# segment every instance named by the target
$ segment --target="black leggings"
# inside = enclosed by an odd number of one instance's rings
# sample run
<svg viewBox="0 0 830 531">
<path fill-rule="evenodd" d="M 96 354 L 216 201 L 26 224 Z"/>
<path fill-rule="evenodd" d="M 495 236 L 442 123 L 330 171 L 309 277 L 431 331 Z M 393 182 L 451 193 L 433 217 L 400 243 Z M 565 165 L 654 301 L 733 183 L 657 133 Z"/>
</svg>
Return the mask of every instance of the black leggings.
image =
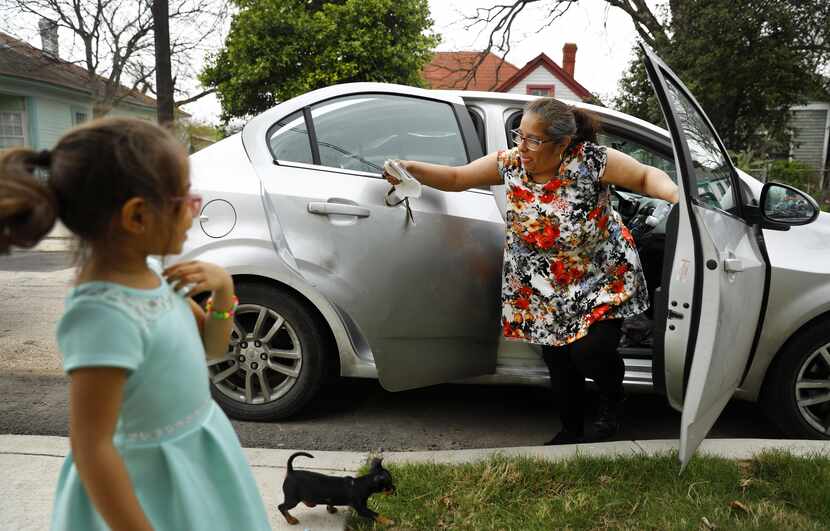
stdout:
<svg viewBox="0 0 830 531">
<path fill-rule="evenodd" d="M 597 321 L 590 327 L 586 336 L 572 343 L 562 346 L 543 346 L 543 358 L 548 367 L 553 388 L 559 392 L 560 414 L 563 426 L 566 430 L 582 434 L 584 427 L 584 408 L 585 378 L 591 378 L 596 384 L 601 392 L 612 398 L 620 398 L 623 392 L 624 363 L 617 350 L 621 337 L 621 319 Z"/>
</svg>

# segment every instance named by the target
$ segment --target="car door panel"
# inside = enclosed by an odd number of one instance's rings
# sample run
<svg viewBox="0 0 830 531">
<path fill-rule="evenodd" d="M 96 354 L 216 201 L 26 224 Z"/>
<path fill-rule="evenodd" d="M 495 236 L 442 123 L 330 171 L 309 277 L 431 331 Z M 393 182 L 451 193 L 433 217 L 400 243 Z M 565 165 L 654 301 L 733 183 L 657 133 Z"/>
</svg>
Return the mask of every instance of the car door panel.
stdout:
<svg viewBox="0 0 830 531">
<path fill-rule="evenodd" d="M 349 144 L 348 131 L 327 132 L 323 119 L 314 118 L 315 137 L 321 139 L 317 159 L 331 166 L 286 162 L 259 166 L 266 194 L 278 214 L 283 233 L 302 277 L 346 315 L 370 346 L 382 385 L 394 391 L 493 373 L 499 334 L 499 295 L 503 225 L 491 193 L 475 191 L 449 193 L 425 187 L 421 197 L 409 201 L 415 223 L 409 219 L 405 205 L 387 206 L 385 199 L 390 186 L 379 174 L 367 171 L 381 165 L 391 146 L 405 154 L 416 156 L 447 139 L 448 133 L 430 130 L 428 123 L 418 123 L 414 136 L 403 130 L 374 141 Z M 335 102 L 316 115 L 330 117 L 347 112 L 360 120 L 360 107 L 373 97 L 355 96 L 350 101 Z M 449 157 L 447 147 L 436 151 L 438 157 Z M 465 130 L 475 134 L 468 114 Z M 396 117 L 387 113 L 383 119 L 394 122 Z"/>
<path fill-rule="evenodd" d="M 750 356 L 756 331 L 761 321 L 767 270 L 763 252 L 759 247 L 760 229 L 741 218 L 741 204 L 738 200 L 739 180 L 711 123 L 680 81 L 658 57 L 644 47 L 647 71 L 672 134 L 681 195 L 675 234 L 667 236 L 677 238 L 673 256 L 665 256 L 664 267 L 670 268 L 669 284 L 660 288 L 668 296 L 657 305 L 665 309 L 665 321 L 658 328 L 662 336 L 662 347 L 656 354 L 664 357 L 656 366 L 663 365 L 667 397 L 674 408 L 681 409 L 680 459 L 684 467 L 713 424 L 739 384 Z"/>
</svg>

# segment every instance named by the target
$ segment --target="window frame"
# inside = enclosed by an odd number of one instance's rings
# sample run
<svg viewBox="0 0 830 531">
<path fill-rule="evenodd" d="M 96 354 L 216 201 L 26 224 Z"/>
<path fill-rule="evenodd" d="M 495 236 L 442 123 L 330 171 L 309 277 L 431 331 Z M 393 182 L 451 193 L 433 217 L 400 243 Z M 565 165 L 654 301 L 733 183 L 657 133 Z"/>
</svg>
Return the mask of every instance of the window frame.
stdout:
<svg viewBox="0 0 830 531">
<path fill-rule="evenodd" d="M 464 150 L 464 155 L 468 164 L 472 159 L 470 140 L 470 134 L 473 139 L 478 139 L 472 121 L 472 117 L 469 118 L 469 129 L 460 118 L 459 112 L 470 113 L 466 106 L 436 99 L 407 94 L 371 91 L 336 95 L 310 103 L 287 114 L 274 122 L 266 131 L 265 139 L 267 151 L 271 155 L 273 163 L 276 165 L 351 175 L 362 177 L 369 177 L 383 180 L 382 174 L 322 165 L 319 153 L 319 145 L 312 115 L 312 107 L 321 105 L 334 100 L 365 96 L 380 96 L 402 98 L 412 100 L 422 100 L 445 105 L 451 109 Z M 279 160 L 274 159 L 270 144 L 268 140 L 277 123 L 298 112 L 302 112 L 308 133 L 314 164 L 300 162 Z"/>
<path fill-rule="evenodd" d="M 731 192 L 735 212 L 726 210 L 717 205 L 708 204 L 699 197 L 699 187 L 697 174 L 688 177 L 696 183 L 687 192 L 692 203 L 703 208 L 717 212 L 748 223 L 748 219 L 745 213 L 746 207 L 743 202 L 740 190 L 742 179 L 738 176 L 736 167 L 720 137 L 710 120 L 691 93 L 684 89 L 680 80 L 673 75 L 667 75 L 667 70 L 660 68 L 665 78 L 666 87 L 670 86 L 681 96 L 687 100 L 693 110 L 700 118 L 704 126 L 712 137 L 714 144 L 723 158 L 731 186 Z M 676 126 L 682 138 L 678 139 L 679 143 L 685 144 L 692 165 L 695 157 L 691 154 L 690 140 L 684 128 L 678 122 Z M 671 112 L 675 112 L 673 106 Z"/>
<path fill-rule="evenodd" d="M 73 127 L 89 121 L 89 114 L 86 108 L 77 106 L 73 106 L 70 108 L 71 116 L 71 120 Z M 77 120 L 77 116 L 81 113 L 84 117 L 84 120 L 80 121 Z"/>
<path fill-rule="evenodd" d="M 18 147 L 25 147 L 29 146 L 29 142 L 27 112 L 24 100 L 24 109 L 20 111 L 0 111 L 0 113 L 17 114 L 21 115 L 21 123 L 22 135 L 23 143 Z M 15 137 L 7 136 L 0 134 L 0 138 L 21 138 L 16 136 Z M 7 148 L 0 148 L 1 149 L 9 149 Z M 11 147 L 16 147 L 14 146 L 8 146 Z"/>
<path fill-rule="evenodd" d="M 311 114 L 306 112 L 307 106 L 288 113 L 278 119 L 271 125 L 267 129 L 265 135 L 265 143 L 267 151 L 270 155 L 273 163 L 277 165 L 291 166 L 295 165 L 303 165 L 297 167 L 309 167 L 314 165 L 315 160 L 319 161 L 319 152 L 316 160 L 314 150 L 312 146 L 311 137 L 311 132 L 308 125 L 308 118 Z M 294 114 L 298 114 L 302 116 L 304 124 L 306 128 L 306 133 L 309 143 L 309 152 L 312 158 L 312 164 L 306 162 L 281 160 L 276 158 L 270 142 L 271 134 L 276 130 L 284 126 L 280 123 L 285 121 Z"/>
<path fill-rule="evenodd" d="M 527 84 L 526 87 L 526 94 L 528 95 L 540 97 L 555 97 L 556 93 L 556 84 Z M 547 90 L 549 91 L 546 95 L 537 94 L 533 93 L 534 90 Z"/>
</svg>

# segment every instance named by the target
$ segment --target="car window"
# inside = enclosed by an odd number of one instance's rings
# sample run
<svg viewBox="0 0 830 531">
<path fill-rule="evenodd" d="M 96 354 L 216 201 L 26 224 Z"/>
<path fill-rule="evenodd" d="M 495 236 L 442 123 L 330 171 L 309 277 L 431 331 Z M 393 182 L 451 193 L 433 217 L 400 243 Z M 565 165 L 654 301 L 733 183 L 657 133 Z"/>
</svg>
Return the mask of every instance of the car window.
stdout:
<svg viewBox="0 0 830 531">
<path fill-rule="evenodd" d="M 597 134 L 597 140 L 598 144 L 609 147 L 626 154 L 644 164 L 658 168 L 666 172 L 674 182 L 677 182 L 677 173 L 674 158 L 666 155 L 654 148 L 643 144 L 639 142 L 622 136 L 618 134 L 603 131 Z"/>
<path fill-rule="evenodd" d="M 476 134 L 481 146 L 483 154 L 487 152 L 486 139 L 486 133 L 484 120 L 477 110 L 472 107 L 468 107 L 469 114 L 473 123 Z"/>
<path fill-rule="evenodd" d="M 678 120 L 678 125 L 687 142 L 694 173 L 690 177 L 696 188 L 698 200 L 702 205 L 732 213 L 737 213 L 737 206 L 733 189 L 732 168 L 728 158 L 718 144 L 715 133 L 708 125 L 706 120 L 691 101 L 671 80 L 667 79 L 667 95 Z"/>
<path fill-rule="evenodd" d="M 309 137 L 302 110 L 298 111 L 278 121 L 270 128 L 267 135 L 269 147 L 274 160 L 297 162 L 312 164 L 313 160 Z"/>
<path fill-rule="evenodd" d="M 466 164 L 468 160 L 460 129 L 452 108 L 449 104 L 423 99 L 392 95 L 366 94 L 332 99 L 313 106 L 311 110 L 320 156 L 320 163 L 325 166 L 368 172 L 380 173 L 386 159 L 403 159 L 455 166 Z"/>
<path fill-rule="evenodd" d="M 507 118 L 505 122 L 505 132 L 507 143 L 508 149 L 515 148 L 516 144 L 512 136 L 509 132 L 514 129 L 518 129 L 520 125 L 523 115 L 523 111 L 516 111 Z"/>
</svg>

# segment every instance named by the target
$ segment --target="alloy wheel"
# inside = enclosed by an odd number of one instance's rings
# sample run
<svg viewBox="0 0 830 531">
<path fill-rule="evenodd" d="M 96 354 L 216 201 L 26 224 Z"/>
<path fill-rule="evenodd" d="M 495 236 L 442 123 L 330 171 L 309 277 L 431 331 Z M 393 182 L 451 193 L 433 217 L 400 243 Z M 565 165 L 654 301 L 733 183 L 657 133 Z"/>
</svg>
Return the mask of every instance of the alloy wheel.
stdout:
<svg viewBox="0 0 830 531">
<path fill-rule="evenodd" d="M 820 347 L 807 357 L 799 370 L 795 383 L 795 394 L 797 406 L 804 420 L 814 429 L 826 435 L 830 435 L 830 342 Z"/>
<path fill-rule="evenodd" d="M 222 394 L 235 401 L 247 404 L 265 404 L 278 400 L 294 387 L 302 369 L 303 353 L 302 345 L 294 328 L 285 318 L 270 308 L 256 304 L 240 304 L 236 312 L 228 352 L 223 359 L 209 361 L 208 366 L 211 381 Z"/>
</svg>

